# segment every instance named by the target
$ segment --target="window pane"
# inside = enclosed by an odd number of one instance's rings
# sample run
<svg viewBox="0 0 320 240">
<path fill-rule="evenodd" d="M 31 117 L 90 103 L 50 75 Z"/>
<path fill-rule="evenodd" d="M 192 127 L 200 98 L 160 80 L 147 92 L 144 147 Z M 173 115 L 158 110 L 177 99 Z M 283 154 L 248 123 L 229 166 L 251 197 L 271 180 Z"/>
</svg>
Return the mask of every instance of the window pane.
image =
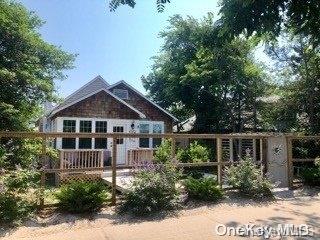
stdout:
<svg viewBox="0 0 320 240">
<path fill-rule="evenodd" d="M 160 134 L 163 132 L 162 129 L 162 124 L 153 124 L 153 133 Z M 152 140 L 152 144 L 153 148 L 155 148 L 159 146 L 160 144 L 161 146 L 162 139 L 160 138 L 153 138 Z"/>
<path fill-rule="evenodd" d="M 96 133 L 107 133 L 107 122 L 105 121 L 96 121 L 96 125 L 95 130 Z"/>
<path fill-rule="evenodd" d="M 128 99 L 128 91 L 124 89 L 114 89 L 113 92 L 115 95 L 121 99 L 126 99 L 124 100 Z"/>
<path fill-rule="evenodd" d="M 96 138 L 95 141 L 95 149 L 107 149 L 107 139 L 105 138 Z"/>
<path fill-rule="evenodd" d="M 139 147 L 142 148 L 149 148 L 149 138 L 140 138 L 139 141 Z"/>
<path fill-rule="evenodd" d="M 75 149 L 76 147 L 76 139 L 74 138 L 63 138 L 62 141 L 62 149 Z"/>
<path fill-rule="evenodd" d="M 76 121 L 74 120 L 63 120 L 63 132 L 76 132 Z"/>
<path fill-rule="evenodd" d="M 87 133 L 91 133 L 92 131 L 92 122 L 90 121 L 80 121 L 80 132 Z"/>
<path fill-rule="evenodd" d="M 92 145 L 92 139 L 90 138 L 79 138 L 79 149 L 91 149 Z"/>
<path fill-rule="evenodd" d="M 150 147 L 149 142 L 149 138 L 140 138 L 139 141 L 139 147 L 144 148 L 148 148 Z M 149 133 L 149 124 L 140 124 L 139 127 L 140 133 Z"/>
</svg>

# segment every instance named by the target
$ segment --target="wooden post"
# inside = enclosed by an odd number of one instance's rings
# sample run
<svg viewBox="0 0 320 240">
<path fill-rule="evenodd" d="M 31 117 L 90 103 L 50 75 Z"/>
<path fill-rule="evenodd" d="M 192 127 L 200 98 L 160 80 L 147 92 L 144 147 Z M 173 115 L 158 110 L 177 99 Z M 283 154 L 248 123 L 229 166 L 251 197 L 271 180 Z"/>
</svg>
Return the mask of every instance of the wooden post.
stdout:
<svg viewBox="0 0 320 240">
<path fill-rule="evenodd" d="M 104 150 L 101 150 L 100 155 L 100 159 L 101 157 L 100 162 L 100 167 L 102 167 L 103 169 L 104 165 Z"/>
<path fill-rule="evenodd" d="M 218 170 L 217 175 L 218 173 L 217 179 L 220 186 L 221 188 L 222 186 L 222 140 L 221 138 L 217 138 L 217 142 L 216 146 L 217 156 Z"/>
<path fill-rule="evenodd" d="M 41 210 L 44 206 L 44 199 L 45 181 L 45 173 L 44 169 L 46 161 L 46 150 L 47 140 L 45 136 L 42 140 L 42 162 L 40 186 L 40 208 Z"/>
<path fill-rule="evenodd" d="M 286 137 L 287 147 L 287 160 L 288 176 L 288 185 L 289 189 L 292 189 L 293 185 L 293 164 L 292 147 L 292 139 L 288 137 Z"/>
<path fill-rule="evenodd" d="M 175 162 L 176 152 L 176 142 L 175 138 L 171 138 L 171 158 L 172 162 L 176 163 Z"/>
<path fill-rule="evenodd" d="M 263 165 L 264 161 L 264 149 L 263 144 L 263 140 L 262 138 L 259 140 L 260 142 L 259 146 L 260 150 L 260 160 L 259 158 L 260 162 L 261 173 L 263 176 L 264 172 L 264 163 Z"/>
<path fill-rule="evenodd" d="M 116 171 L 117 153 L 117 138 L 115 137 L 113 137 L 112 150 L 112 194 L 111 205 L 116 205 Z"/>
<path fill-rule="evenodd" d="M 233 140 L 231 137 L 229 140 L 229 158 L 230 162 L 233 162 L 234 161 L 233 150 Z"/>
<path fill-rule="evenodd" d="M 256 150 L 257 152 L 256 143 L 256 139 L 252 139 L 252 154 L 253 160 L 256 164 L 257 159 L 257 155 L 256 152 L 257 154 Z"/>
</svg>

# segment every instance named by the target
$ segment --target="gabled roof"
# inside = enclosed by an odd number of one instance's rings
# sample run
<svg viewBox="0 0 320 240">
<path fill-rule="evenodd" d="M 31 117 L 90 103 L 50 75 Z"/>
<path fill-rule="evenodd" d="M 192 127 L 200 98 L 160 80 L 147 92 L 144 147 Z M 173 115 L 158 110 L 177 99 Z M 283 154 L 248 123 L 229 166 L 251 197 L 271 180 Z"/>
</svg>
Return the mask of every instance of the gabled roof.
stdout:
<svg viewBox="0 0 320 240">
<path fill-rule="evenodd" d="M 123 80 L 120 81 L 114 84 L 108 86 L 108 89 L 110 89 L 121 84 L 123 84 L 133 91 L 141 97 L 156 107 L 169 116 L 174 120 L 178 122 L 179 120 L 174 116 L 170 113 L 161 107 L 160 106 L 149 99 L 137 90 L 129 84 Z"/>
<path fill-rule="evenodd" d="M 99 74 L 98 76 L 93 79 L 76 91 L 70 95 L 59 105 L 53 110 L 58 109 L 59 109 L 63 107 L 64 106 L 68 105 L 73 102 L 86 96 L 93 92 L 97 91 L 99 89 L 107 89 L 109 85 Z"/>
<path fill-rule="evenodd" d="M 52 116 L 60 111 L 69 107 L 83 100 L 100 92 L 103 91 L 111 96 L 121 103 L 129 108 L 138 114 L 140 118 L 146 118 L 146 116 L 141 112 L 124 101 L 105 88 L 102 88 L 90 93 L 87 95 L 75 100 L 74 102 L 71 102 L 60 107 L 56 109 L 53 109 L 51 113 L 50 112 L 50 116 Z"/>
<path fill-rule="evenodd" d="M 173 120 L 178 121 L 178 119 L 155 103 L 150 100 L 126 82 L 122 80 L 114 84 L 110 85 L 100 76 L 97 76 L 78 90 L 73 93 L 67 97 L 64 101 L 53 109 L 48 115 L 50 117 L 64 109 L 69 107 L 101 91 L 105 92 L 114 98 L 118 101 L 137 113 L 142 118 L 147 118 L 143 113 L 115 95 L 110 91 L 110 89 L 120 84 L 123 84 L 147 101 L 162 111 L 173 119 Z"/>
</svg>

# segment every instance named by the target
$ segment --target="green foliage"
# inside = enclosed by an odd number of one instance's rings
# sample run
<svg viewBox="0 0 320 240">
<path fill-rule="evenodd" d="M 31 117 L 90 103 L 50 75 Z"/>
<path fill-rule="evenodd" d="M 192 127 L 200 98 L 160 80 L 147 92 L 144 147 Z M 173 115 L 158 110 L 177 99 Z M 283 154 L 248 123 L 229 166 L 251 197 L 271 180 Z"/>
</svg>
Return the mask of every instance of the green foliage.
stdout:
<svg viewBox="0 0 320 240">
<path fill-rule="evenodd" d="M 163 140 L 156 150 L 154 156 L 155 161 L 158 163 L 166 163 L 171 161 L 171 140 L 167 139 Z"/>
<path fill-rule="evenodd" d="M 244 0 L 240 1 L 236 0 L 223 0 L 219 3 L 221 7 L 220 11 L 221 17 L 219 21 L 224 27 L 224 32 L 232 36 L 236 36 L 242 33 L 246 33 L 248 36 L 255 34 L 262 35 L 262 34 L 277 36 L 280 34 L 284 27 L 289 28 L 296 34 L 302 34 L 307 36 L 311 36 L 314 43 L 319 44 L 320 28 L 320 6 L 318 1 L 298 1 L 284 0 L 270 1 L 248 0 Z"/>
<path fill-rule="evenodd" d="M 57 47 L 44 41 L 38 31 L 43 22 L 32 12 L 30 12 L 21 4 L 15 1 L 7 0 L 0 0 L 0 34 L 1 38 L 0 47 L 1 51 L 0 58 L 0 113 L 1 117 L 0 122 L 0 130 L 27 130 L 32 127 L 31 123 L 39 116 L 41 106 L 46 100 L 51 101 L 56 100 L 54 84 L 54 80 L 64 78 L 63 70 L 71 68 L 75 56 L 68 54 Z"/>
<path fill-rule="evenodd" d="M 37 171 L 33 170 L 21 169 L 16 169 L 18 170 L 8 172 L 3 174 L 0 179 L 0 222 L 8 224 L 20 222 L 30 216 L 34 212 L 37 202 L 39 198 L 39 183 L 40 175 Z"/>
<path fill-rule="evenodd" d="M 32 214 L 35 209 L 35 205 L 29 202 L 22 198 L 10 193 L 0 193 L 0 223 L 3 224 L 7 224 L 18 223 L 25 219 Z"/>
<path fill-rule="evenodd" d="M 89 213 L 97 211 L 109 200 L 109 196 L 107 186 L 101 182 L 92 182 L 78 181 L 74 181 L 62 186 L 60 192 L 56 193 L 56 197 L 59 202 L 59 206 L 62 210 L 67 211 L 73 213 Z"/>
<path fill-rule="evenodd" d="M 178 149 L 177 154 L 177 158 L 179 162 L 190 162 L 194 163 L 205 162 L 209 161 L 209 156 L 210 154 L 207 148 L 203 146 L 202 146 L 196 141 L 192 143 L 191 143 L 189 148 L 185 149 Z"/>
<path fill-rule="evenodd" d="M 181 174 L 171 165 L 168 164 L 162 167 L 149 166 L 148 168 L 139 170 L 135 176 L 129 191 L 124 194 L 124 200 L 119 208 L 120 212 L 128 212 L 134 215 L 150 215 L 156 212 L 163 210 L 167 210 L 175 208 L 177 205 L 179 196 L 179 192 L 176 187 L 176 184 Z"/>
<path fill-rule="evenodd" d="M 132 8 L 134 8 L 135 4 L 136 4 L 136 0 L 111 0 L 109 4 L 109 7 L 110 11 L 114 11 L 121 5 L 127 5 Z M 156 4 L 158 12 L 163 12 L 165 7 L 165 4 L 170 3 L 170 0 L 156 0 Z"/>
<path fill-rule="evenodd" d="M 312 38 L 308 36 L 298 35 L 294 35 L 290 32 L 284 32 L 281 36 L 282 42 L 269 44 L 267 49 L 269 55 L 275 62 L 272 70 L 277 73 L 275 78 L 278 82 L 282 83 L 279 88 L 281 91 L 280 99 L 271 106 L 270 111 L 265 114 L 273 117 L 271 118 L 277 130 L 282 131 L 296 131 L 314 134 L 320 132 L 320 123 L 318 120 L 320 117 L 320 97 L 319 93 L 320 85 L 318 78 L 320 74 L 320 51 L 319 47 L 315 47 L 312 42 Z"/>
<path fill-rule="evenodd" d="M 190 177 L 185 180 L 184 184 L 189 197 L 195 199 L 203 200 L 208 201 L 215 201 L 221 199 L 223 196 L 223 192 L 222 190 L 217 183 L 213 178 L 204 178 L 196 179 L 192 177 Z"/>
<path fill-rule="evenodd" d="M 272 186 L 271 182 L 266 178 L 261 175 L 261 169 L 257 168 L 253 162 L 251 158 L 247 157 L 244 160 L 240 160 L 239 164 L 231 166 L 226 169 L 226 178 L 228 183 L 235 188 L 242 194 L 246 196 L 256 198 L 272 196 L 273 195 L 271 190 Z"/>
<path fill-rule="evenodd" d="M 229 42 L 220 36 L 220 26 L 214 23 L 212 14 L 199 21 L 191 17 L 185 19 L 178 15 L 169 18 L 169 25 L 166 30 L 160 33 L 160 37 L 165 40 L 160 54 L 154 58 L 154 63 L 150 75 L 141 78 L 144 86 L 149 92 L 151 98 L 166 109 L 174 109 L 178 106 L 188 109 L 191 114 L 196 114 L 196 120 L 193 131 L 200 133 L 234 131 L 244 131 L 244 125 L 251 125 L 255 128 L 258 124 L 257 113 L 262 103 L 258 102 L 257 98 L 263 96 L 268 85 L 263 74 L 261 67 L 254 62 L 252 55 L 256 41 L 237 38 Z"/>
<path fill-rule="evenodd" d="M 316 158 L 315 163 L 315 167 L 310 168 L 303 168 L 300 173 L 300 175 L 304 183 L 305 184 L 311 186 L 320 186 L 320 158 Z"/>
</svg>

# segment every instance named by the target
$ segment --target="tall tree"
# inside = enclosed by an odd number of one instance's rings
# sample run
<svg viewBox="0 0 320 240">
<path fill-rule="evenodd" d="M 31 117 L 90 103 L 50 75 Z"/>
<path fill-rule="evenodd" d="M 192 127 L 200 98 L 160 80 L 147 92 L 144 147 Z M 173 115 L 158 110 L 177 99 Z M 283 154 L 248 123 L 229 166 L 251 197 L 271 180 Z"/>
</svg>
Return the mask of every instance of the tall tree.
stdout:
<svg viewBox="0 0 320 240">
<path fill-rule="evenodd" d="M 153 99 L 166 108 L 179 108 L 187 109 L 198 117 L 194 128 L 198 132 L 215 132 L 232 131 L 241 132 L 249 125 L 254 128 L 258 125 L 257 111 L 261 103 L 257 99 L 263 94 L 267 85 L 263 80 L 263 74 L 261 68 L 255 63 L 251 54 L 254 46 L 254 41 L 237 38 L 229 42 L 219 36 L 220 28 L 215 26 L 212 14 L 210 14 L 201 21 L 189 17 L 185 19 L 178 15 L 171 18 L 167 30 L 160 33 L 165 42 L 160 55 L 155 57 L 152 72 L 146 77 L 141 78 L 145 87 Z"/>
<path fill-rule="evenodd" d="M 299 35 L 293 35 L 290 33 L 281 35 L 282 42 L 273 43 L 269 46 L 268 51 L 269 55 L 274 59 L 276 64 L 275 67 L 276 70 L 284 81 L 281 87 L 283 90 L 281 105 L 277 106 L 278 111 L 276 115 L 275 123 L 280 125 L 281 130 L 293 131 L 292 130 L 306 131 L 310 133 L 319 133 L 320 131 L 320 74 L 320 48 L 314 45 L 311 37 L 307 37 L 301 34 Z"/>
<path fill-rule="evenodd" d="M 59 48 L 44 41 L 38 31 L 38 29 L 43 23 L 35 14 L 30 12 L 20 4 L 14 1 L 6 0 L 0 0 L 0 130 L 27 130 L 38 115 L 37 114 L 41 108 L 41 104 L 48 100 L 52 102 L 55 98 L 55 94 L 54 79 L 64 79 L 63 70 L 71 68 L 75 56 L 67 53 L 63 51 Z"/>
</svg>

